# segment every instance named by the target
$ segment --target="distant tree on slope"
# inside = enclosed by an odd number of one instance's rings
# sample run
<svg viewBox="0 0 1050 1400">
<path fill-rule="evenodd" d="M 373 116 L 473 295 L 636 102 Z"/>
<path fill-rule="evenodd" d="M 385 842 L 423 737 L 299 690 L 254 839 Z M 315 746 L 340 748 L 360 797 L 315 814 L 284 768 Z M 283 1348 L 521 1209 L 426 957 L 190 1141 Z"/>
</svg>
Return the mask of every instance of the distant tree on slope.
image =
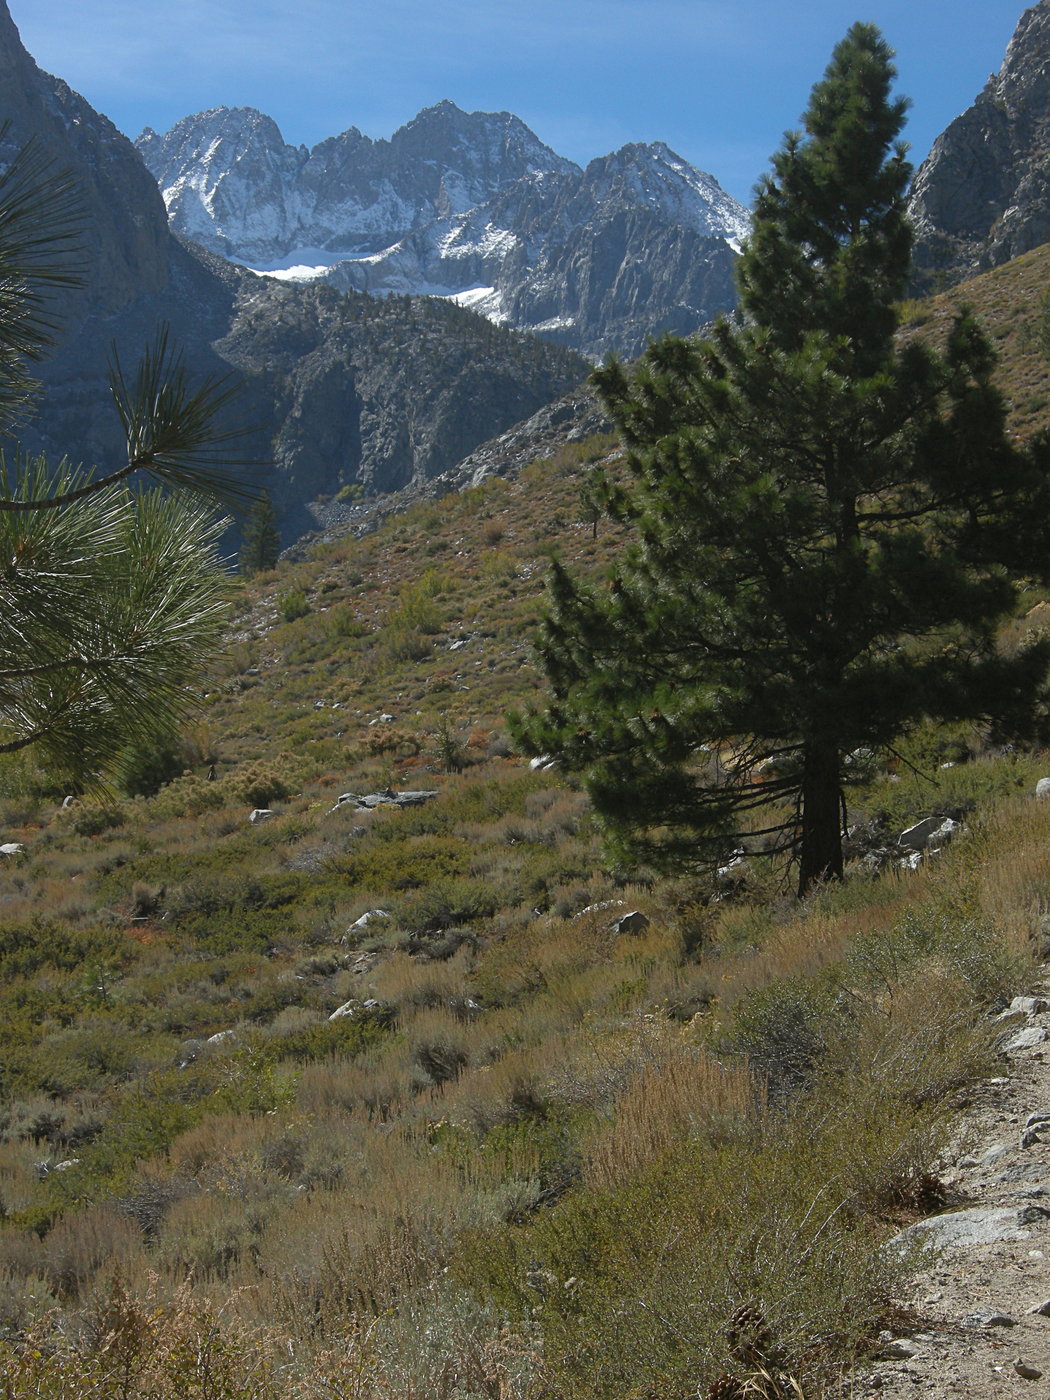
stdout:
<svg viewBox="0 0 1050 1400">
<path fill-rule="evenodd" d="M 1032 732 L 1039 722 L 1050 644 L 1043 638 L 1008 656 L 996 646 L 996 625 L 1015 608 L 1021 574 L 1045 576 L 1050 565 L 1050 448 L 1044 438 L 1021 449 L 1008 436 L 989 344 L 969 315 L 955 321 L 944 352 L 896 344 L 897 302 L 905 290 L 912 239 L 903 204 L 910 171 L 898 139 L 907 104 L 892 97 L 892 55 L 874 26 L 857 24 L 837 47 L 804 117 L 804 134 L 789 134 L 757 192 L 753 230 L 737 267 L 743 324 L 720 323 L 705 342 L 668 339 L 651 346 L 632 373 L 613 361 L 593 378 L 627 450 L 628 482 L 603 477 L 598 494 L 608 515 L 633 527 L 636 537 L 604 584 L 588 587 L 556 563 L 537 647 L 552 690 L 550 703 L 513 719 L 522 746 L 582 772 L 613 849 L 622 857 L 678 867 L 715 863 L 759 828 L 774 848 L 797 856 L 799 894 L 841 873 L 845 759 L 858 748 L 884 746 L 924 717 L 993 721 L 1011 732 Z"/>
<path fill-rule="evenodd" d="M 90 782 L 109 767 L 124 746 L 169 734 L 190 703 L 188 684 L 219 637 L 227 612 L 227 581 L 215 549 L 223 525 L 206 499 L 243 493 L 224 454 L 232 434 L 216 426 L 232 391 L 225 381 L 210 380 L 194 388 L 163 333 L 130 378 L 115 361 L 111 388 L 127 441 L 127 462 L 105 475 L 27 455 L 16 447 L 0 454 L 0 754 L 36 745 L 49 764 Z M 31 407 L 37 390 L 28 368 L 54 338 L 54 309 L 63 291 L 79 280 L 75 267 L 77 196 L 70 182 L 28 146 L 0 176 L 0 427 L 12 436 Z M 144 493 L 131 492 L 127 479 L 144 472 L 159 485 Z"/>
<path fill-rule="evenodd" d="M 280 540 L 274 508 L 268 492 L 263 492 L 252 507 L 243 528 L 243 540 L 239 555 L 239 565 L 241 573 L 250 574 L 270 569 L 276 564 L 280 553 Z"/>
</svg>

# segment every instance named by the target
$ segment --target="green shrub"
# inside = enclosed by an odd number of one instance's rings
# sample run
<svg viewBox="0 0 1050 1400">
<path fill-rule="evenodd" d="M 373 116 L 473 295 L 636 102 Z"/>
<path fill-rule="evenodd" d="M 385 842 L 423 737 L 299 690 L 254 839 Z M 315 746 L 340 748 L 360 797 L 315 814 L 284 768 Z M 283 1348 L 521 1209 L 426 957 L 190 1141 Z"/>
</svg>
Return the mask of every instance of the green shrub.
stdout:
<svg viewBox="0 0 1050 1400">
<path fill-rule="evenodd" d="M 297 589 L 293 589 L 278 595 L 277 600 L 277 605 L 281 615 L 285 622 L 292 622 L 306 616 L 310 611 L 310 607 L 304 591 Z"/>
</svg>

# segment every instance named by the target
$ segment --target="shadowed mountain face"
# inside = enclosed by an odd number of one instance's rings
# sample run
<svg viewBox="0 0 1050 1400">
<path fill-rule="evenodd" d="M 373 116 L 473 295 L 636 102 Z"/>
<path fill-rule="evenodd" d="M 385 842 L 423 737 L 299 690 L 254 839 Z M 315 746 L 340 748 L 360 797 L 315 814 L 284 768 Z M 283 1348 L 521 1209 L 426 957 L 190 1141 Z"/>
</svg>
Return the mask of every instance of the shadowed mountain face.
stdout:
<svg viewBox="0 0 1050 1400">
<path fill-rule="evenodd" d="M 239 414 L 256 428 L 246 450 L 261 462 L 287 539 L 313 524 L 305 503 L 351 482 L 384 492 L 446 472 L 479 445 L 578 384 L 588 368 L 578 357 L 509 332 L 450 304 L 340 294 L 330 287 L 299 287 L 261 278 L 171 234 L 159 189 L 130 142 L 65 84 L 39 70 L 24 49 L 4 1 L 0 0 L 0 120 L 9 123 L 1 158 L 33 139 L 62 168 L 72 170 L 83 192 L 81 259 L 86 285 L 62 301 L 62 328 L 55 354 L 39 369 L 46 394 L 43 407 L 21 435 L 27 447 L 87 463 L 120 464 L 123 450 L 106 383 L 111 346 L 129 364 L 166 322 L 195 371 L 236 373 L 247 385 Z"/>
<path fill-rule="evenodd" d="M 939 280 L 955 281 L 1000 264 L 1050 240 L 1050 0 L 1041 0 L 1023 13 L 999 73 L 992 76 L 971 107 L 947 127 L 916 174 L 909 209 L 916 226 L 916 286 L 926 291 Z"/>
<path fill-rule="evenodd" d="M 476 309 L 493 321 L 536 333 L 597 358 L 611 352 L 632 356 L 660 331 L 692 332 L 734 304 L 733 248 L 748 229 L 748 214 L 709 177 L 660 144 L 628 146 L 581 169 L 544 146 L 520 120 L 506 113 L 464 113 L 448 101 L 423 111 L 388 141 L 372 141 L 353 128 L 310 149 L 286 145 L 274 121 L 251 108 L 216 109 L 185 118 L 162 137 L 147 129 L 136 143 L 163 190 L 173 228 L 227 257 L 294 280 L 311 277 L 375 294 L 421 294 L 445 297 Z"/>
</svg>

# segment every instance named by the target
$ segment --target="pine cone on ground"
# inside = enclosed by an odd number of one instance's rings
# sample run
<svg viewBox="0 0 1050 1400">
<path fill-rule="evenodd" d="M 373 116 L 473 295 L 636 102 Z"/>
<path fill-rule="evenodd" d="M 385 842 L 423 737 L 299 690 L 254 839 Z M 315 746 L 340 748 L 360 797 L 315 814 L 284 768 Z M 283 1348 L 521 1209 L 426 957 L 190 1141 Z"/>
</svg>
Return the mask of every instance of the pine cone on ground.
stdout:
<svg viewBox="0 0 1050 1400">
<path fill-rule="evenodd" d="M 715 1379 L 707 1390 L 704 1400 L 746 1400 L 746 1395 L 743 1383 L 730 1374 L 723 1374 Z"/>
<path fill-rule="evenodd" d="M 756 1370 L 767 1364 L 775 1351 L 775 1343 L 760 1309 L 751 1304 L 744 1304 L 735 1311 L 728 1325 L 726 1334 L 730 1355 L 736 1360 Z"/>
</svg>

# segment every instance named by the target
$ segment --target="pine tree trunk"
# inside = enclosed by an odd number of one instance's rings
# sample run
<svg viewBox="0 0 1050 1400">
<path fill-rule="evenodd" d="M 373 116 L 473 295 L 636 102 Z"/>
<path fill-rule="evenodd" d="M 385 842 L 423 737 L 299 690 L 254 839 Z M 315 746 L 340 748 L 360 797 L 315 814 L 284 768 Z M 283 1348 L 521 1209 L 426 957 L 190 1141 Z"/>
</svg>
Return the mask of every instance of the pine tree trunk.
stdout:
<svg viewBox="0 0 1050 1400">
<path fill-rule="evenodd" d="M 840 762 L 836 748 L 808 744 L 805 750 L 802 792 L 802 836 L 798 892 L 801 898 L 818 882 L 841 879 L 843 873 Z"/>
</svg>

